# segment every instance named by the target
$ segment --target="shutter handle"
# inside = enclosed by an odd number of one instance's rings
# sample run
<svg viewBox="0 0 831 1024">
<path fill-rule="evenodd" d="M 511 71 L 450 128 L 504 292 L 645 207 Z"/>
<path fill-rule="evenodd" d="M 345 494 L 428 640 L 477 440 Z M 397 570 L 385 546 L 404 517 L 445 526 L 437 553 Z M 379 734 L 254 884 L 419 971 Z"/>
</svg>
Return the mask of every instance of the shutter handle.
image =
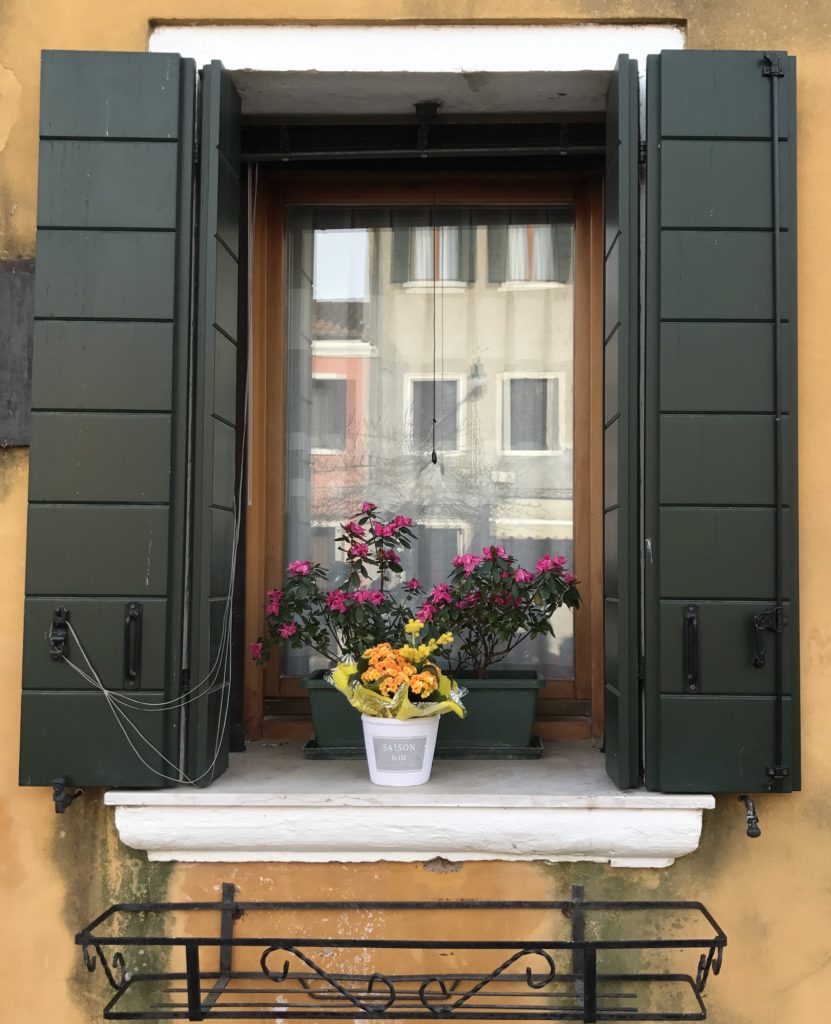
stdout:
<svg viewBox="0 0 831 1024">
<path fill-rule="evenodd" d="M 142 619 L 143 606 L 135 602 L 131 602 L 125 605 L 124 634 L 123 684 L 125 689 L 136 689 L 140 686 L 141 663 Z"/>
<path fill-rule="evenodd" d="M 687 605 L 682 610 L 682 640 L 684 677 L 683 682 L 683 689 L 685 693 L 694 694 L 700 692 L 699 669 L 699 607 L 695 605 Z"/>
</svg>

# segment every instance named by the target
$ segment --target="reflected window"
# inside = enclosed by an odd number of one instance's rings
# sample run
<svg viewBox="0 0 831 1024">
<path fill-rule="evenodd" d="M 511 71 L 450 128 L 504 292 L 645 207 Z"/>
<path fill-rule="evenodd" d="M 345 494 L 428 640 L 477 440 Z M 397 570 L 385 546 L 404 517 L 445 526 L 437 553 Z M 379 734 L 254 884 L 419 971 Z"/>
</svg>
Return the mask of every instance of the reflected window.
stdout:
<svg viewBox="0 0 831 1024">
<path fill-rule="evenodd" d="M 410 230 L 410 280 L 416 281 L 449 280 L 456 281 L 461 280 L 460 259 L 460 229 L 456 227 L 415 227 Z"/>
<path fill-rule="evenodd" d="M 409 414 L 411 447 L 414 452 L 430 452 L 433 448 L 444 453 L 459 451 L 459 380 L 434 380 L 430 379 L 410 379 L 410 393 Z M 433 422 L 435 412 L 435 438 L 433 434 Z"/>
<path fill-rule="evenodd" d="M 560 378 L 553 376 L 537 376 L 531 377 L 508 376 L 503 379 L 502 445 L 504 452 L 537 453 L 548 453 L 560 450 Z"/>
<path fill-rule="evenodd" d="M 312 379 L 311 449 L 317 452 L 342 452 L 346 446 L 347 420 L 347 382 L 344 378 L 316 376 Z"/>
</svg>

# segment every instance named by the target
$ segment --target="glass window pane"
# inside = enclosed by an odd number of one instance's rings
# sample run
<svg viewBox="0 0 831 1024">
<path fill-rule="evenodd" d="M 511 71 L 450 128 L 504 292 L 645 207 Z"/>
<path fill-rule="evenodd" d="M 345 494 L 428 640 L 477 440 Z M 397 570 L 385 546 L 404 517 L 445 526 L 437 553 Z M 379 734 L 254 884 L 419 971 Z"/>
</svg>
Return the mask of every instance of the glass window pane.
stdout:
<svg viewBox="0 0 831 1024">
<path fill-rule="evenodd" d="M 454 555 L 501 543 L 530 571 L 544 554 L 571 556 L 573 531 L 573 307 L 571 211 L 565 207 L 528 211 L 518 208 L 453 209 L 453 225 L 425 226 L 431 212 L 422 207 L 295 207 L 289 209 L 287 280 L 287 365 L 283 396 L 287 404 L 285 471 L 287 561 L 325 556 L 337 582 L 346 576 L 332 549 L 332 531 L 367 499 L 376 502 L 385 515 L 411 515 L 420 537 L 405 567 L 428 587 L 445 579 Z M 554 280 L 541 287 L 504 288 L 488 280 L 488 225 L 513 229 L 515 273 L 548 273 L 542 251 L 532 267 L 529 241 L 557 226 Z M 554 617 L 555 636 L 521 644 L 511 655 L 512 665 L 538 664 L 549 677 L 573 677 L 572 616 L 566 611 Z M 437 259 L 441 275 L 434 288 L 405 288 L 391 282 L 394 226 L 424 240 L 421 268 L 432 276 Z M 458 279 L 459 224 L 464 224 L 476 277 L 464 289 L 442 283 Z M 284 658 L 284 670 L 296 675 L 321 666 L 307 652 L 291 651 Z M 431 462 L 434 371 L 437 465 Z"/>
</svg>

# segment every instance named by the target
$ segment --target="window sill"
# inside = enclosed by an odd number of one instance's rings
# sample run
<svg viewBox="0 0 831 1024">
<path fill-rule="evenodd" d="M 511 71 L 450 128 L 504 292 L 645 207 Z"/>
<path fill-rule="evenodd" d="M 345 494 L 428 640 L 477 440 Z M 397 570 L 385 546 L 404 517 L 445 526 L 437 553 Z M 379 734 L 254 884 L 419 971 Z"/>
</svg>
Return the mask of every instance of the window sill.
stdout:
<svg viewBox="0 0 831 1024">
<path fill-rule="evenodd" d="M 716 806 L 710 795 L 675 795 L 618 790 L 605 775 L 602 755 L 588 744 L 552 744 L 539 761 L 436 761 L 430 783 L 409 789 L 387 789 L 370 784 L 363 761 L 305 762 L 299 745 L 257 743 L 244 754 L 232 755 L 229 771 L 205 790 L 183 787 L 150 791 L 109 791 L 104 801 L 115 808 L 116 826 L 122 841 L 157 861 L 271 861 L 296 862 L 425 861 L 439 856 L 450 860 L 589 861 L 620 867 L 665 867 L 699 847 L 703 810 Z"/>
<path fill-rule="evenodd" d="M 435 293 L 442 294 L 457 294 L 466 292 L 469 286 L 467 282 L 452 279 L 438 280 L 435 283 L 430 279 L 403 282 L 402 287 L 406 294 L 431 294 Z"/>
</svg>

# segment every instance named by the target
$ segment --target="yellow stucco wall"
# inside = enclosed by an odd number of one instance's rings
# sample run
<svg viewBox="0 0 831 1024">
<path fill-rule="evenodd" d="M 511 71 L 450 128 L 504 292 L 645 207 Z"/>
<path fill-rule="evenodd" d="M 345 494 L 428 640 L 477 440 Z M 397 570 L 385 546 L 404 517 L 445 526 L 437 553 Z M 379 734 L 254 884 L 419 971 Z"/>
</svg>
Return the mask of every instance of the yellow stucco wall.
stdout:
<svg viewBox="0 0 831 1024">
<path fill-rule="evenodd" d="M 23 1024 L 73 1024 L 100 1019 L 102 978 L 87 979 L 71 941 L 73 931 L 114 898 L 152 896 L 205 898 L 221 880 L 237 881 L 244 895 L 391 897 L 416 884 L 421 897 L 561 897 L 578 880 L 596 897 L 701 898 L 715 913 L 730 939 L 724 971 L 709 989 L 710 1018 L 718 1024 L 820 1024 L 826 1019 L 831 988 L 831 870 L 828 863 L 831 840 L 831 701 L 824 658 L 831 658 L 827 581 L 831 576 L 831 547 L 827 538 L 831 495 L 826 443 L 831 433 L 831 350 L 826 333 L 831 317 L 831 290 L 827 283 L 827 227 L 831 222 L 827 168 L 831 165 L 831 91 L 827 85 L 831 42 L 831 10 L 825 0 L 675 0 L 628 2 L 557 0 L 288 0 L 281 4 L 257 0 L 0 0 L 0 257 L 9 258 L 34 254 L 39 56 L 43 48 L 145 50 L 151 21 L 348 21 L 675 20 L 687 23 L 689 46 L 704 48 L 781 48 L 797 55 L 799 67 L 800 485 L 804 787 L 802 794 L 758 800 L 764 835 L 756 843 L 746 840 L 736 799 L 724 797 L 706 818 L 701 850 L 667 870 L 630 872 L 593 865 L 469 864 L 448 872 L 431 871 L 420 865 L 248 865 L 154 866 L 119 845 L 99 795 L 91 794 L 62 818 L 54 816 L 48 791 L 16 788 L 27 462 L 26 451 L 0 451 L 0 767 L 0 896 L 4 915 L 0 931 L 0 1017 Z"/>
</svg>

